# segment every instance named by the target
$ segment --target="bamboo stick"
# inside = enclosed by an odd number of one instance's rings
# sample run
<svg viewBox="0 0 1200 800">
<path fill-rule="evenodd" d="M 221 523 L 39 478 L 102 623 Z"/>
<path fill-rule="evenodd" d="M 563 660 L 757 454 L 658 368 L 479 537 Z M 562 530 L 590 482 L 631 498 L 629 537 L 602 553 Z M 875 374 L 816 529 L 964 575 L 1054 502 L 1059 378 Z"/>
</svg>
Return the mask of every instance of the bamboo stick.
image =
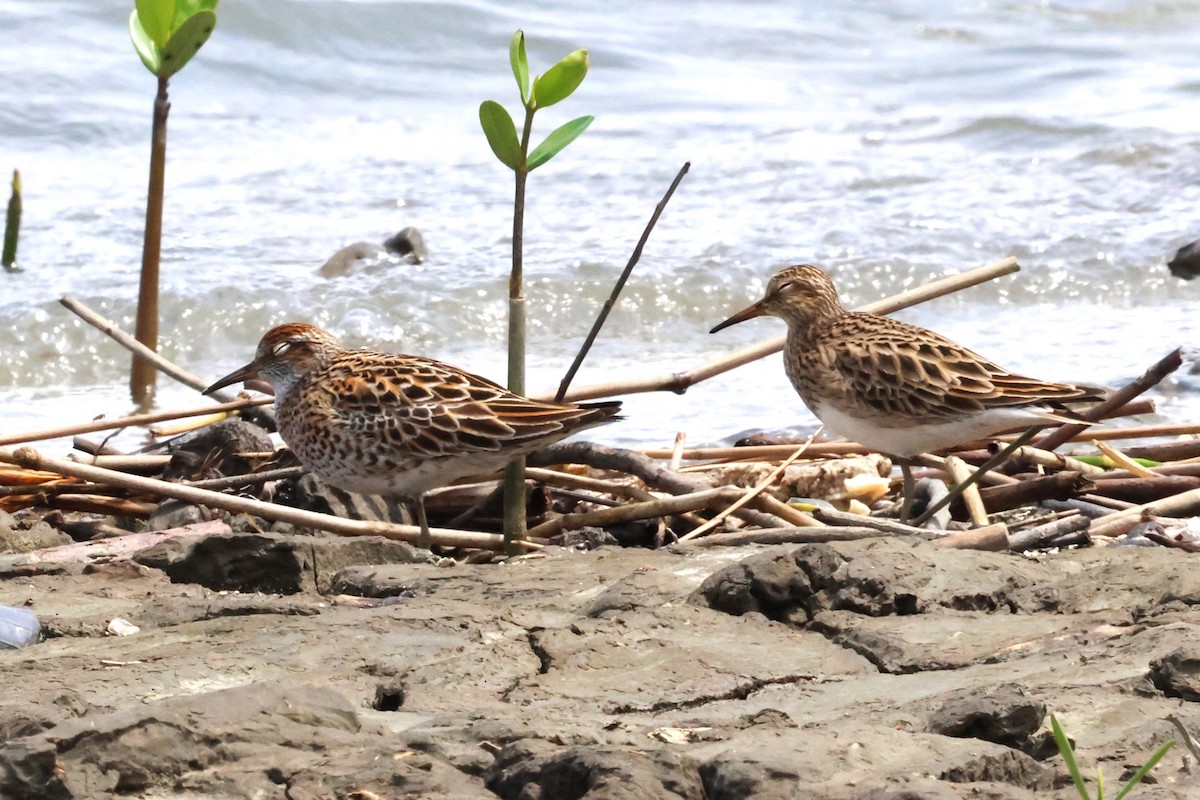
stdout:
<svg viewBox="0 0 1200 800">
<path fill-rule="evenodd" d="M 989 525 L 988 515 L 980 495 L 980 489 L 975 483 L 971 483 L 962 493 L 962 498 L 965 504 L 972 522 L 978 529 Z M 962 460 L 951 455 L 946 460 L 947 467 L 954 482 L 960 484 L 968 480 L 973 470 Z"/>
<path fill-rule="evenodd" d="M 1177 517 L 1190 515 L 1200 511 L 1200 489 L 1194 489 L 1186 492 L 1119 511 L 1094 521 L 1090 531 L 1093 536 L 1115 537 L 1127 532 L 1135 525 L 1154 516 Z"/>
<path fill-rule="evenodd" d="M 888 536 L 886 532 L 866 527 L 796 527 L 787 528 L 759 529 L 729 533 L 711 534 L 687 543 L 686 546 L 704 548 L 720 546 L 737 546 L 751 544 L 762 544 L 766 545 L 781 544 L 819 543 L 838 541 L 849 541 Z"/>
<path fill-rule="evenodd" d="M 712 503 L 722 501 L 733 502 L 743 493 L 735 487 L 721 487 L 695 492 L 589 512 L 562 515 L 529 529 L 529 537 L 547 538 L 566 530 L 589 526 L 601 526 L 646 519 L 709 507 Z"/>
<path fill-rule="evenodd" d="M 1010 534 L 1009 539 L 1009 549 L 1015 552 L 1022 552 L 1043 547 L 1046 543 L 1065 535 L 1087 530 L 1090 525 L 1090 520 L 1082 514 L 1073 514 L 1068 516 Z"/>
<path fill-rule="evenodd" d="M 1092 428 L 1071 438 L 1069 442 L 1100 440 L 1106 441 L 1200 434 L 1200 423 L 1183 423 L 1097 429 Z M 694 448 L 683 452 L 683 459 L 695 461 L 727 459 L 748 460 L 773 460 L 785 457 L 794 448 L 794 444 L 741 447 Z M 856 443 L 845 441 L 813 443 L 807 454 L 812 457 L 849 455 L 874 452 Z M 662 449 L 647 449 L 637 451 L 651 458 L 662 459 L 669 458 L 671 451 Z M 976 449 L 985 446 L 986 441 L 963 444 L 963 449 Z M 999 442 L 1010 442 L 1017 437 L 1000 435 L 993 440 Z"/>
<path fill-rule="evenodd" d="M 353 520 L 278 505 L 141 476 L 135 476 L 65 460 L 46 457 L 29 447 L 16 448 L 0 447 L 0 461 L 34 469 L 39 469 L 180 500 L 189 503 L 218 508 L 237 514 L 243 513 L 314 528 L 345 536 L 360 536 L 373 535 L 409 542 L 416 542 L 421 532 L 417 526 Z M 433 528 L 431 543 L 447 546 L 497 550 L 504 549 L 504 537 L 494 534 Z"/>
<path fill-rule="evenodd" d="M 0 437 L 0 446 L 7 446 L 70 436 L 97 431 L 147 425 L 158 421 L 209 414 L 219 411 L 235 411 L 264 404 L 272 400 L 246 399 L 239 399 L 224 403 L 180 411 L 168 411 L 97 420 L 91 422 L 45 429 Z"/>
</svg>

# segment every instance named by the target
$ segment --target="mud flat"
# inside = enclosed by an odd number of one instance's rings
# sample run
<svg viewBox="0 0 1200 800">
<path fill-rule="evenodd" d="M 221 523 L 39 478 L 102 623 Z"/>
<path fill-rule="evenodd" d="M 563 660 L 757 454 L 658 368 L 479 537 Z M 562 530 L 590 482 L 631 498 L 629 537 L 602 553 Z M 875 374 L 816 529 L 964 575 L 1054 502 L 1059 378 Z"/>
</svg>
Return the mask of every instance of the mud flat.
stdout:
<svg viewBox="0 0 1200 800">
<path fill-rule="evenodd" d="M 205 798 L 708 798 L 1074 798 L 1047 731 L 1050 709 L 1073 736 L 1087 772 L 1101 764 L 1110 784 L 1174 734 L 1168 713 L 1200 730 L 1200 629 L 1196 623 L 1200 576 L 1187 554 L 1164 548 L 1100 547 L 1038 556 L 939 549 L 904 538 L 792 546 L 657 550 L 607 547 L 585 553 L 556 547 L 495 564 L 439 566 L 425 552 L 395 541 L 228 532 L 209 522 L 193 528 L 0 557 L 0 602 L 35 609 L 51 637 L 25 649 L 0 651 L 5 687 L 0 705 L 0 796 L 8 798 L 201 797 Z M 1133 798 L 1200 797 L 1181 746 L 1170 753 Z M 114 618 L 130 623 L 138 632 L 113 636 Z"/>
</svg>

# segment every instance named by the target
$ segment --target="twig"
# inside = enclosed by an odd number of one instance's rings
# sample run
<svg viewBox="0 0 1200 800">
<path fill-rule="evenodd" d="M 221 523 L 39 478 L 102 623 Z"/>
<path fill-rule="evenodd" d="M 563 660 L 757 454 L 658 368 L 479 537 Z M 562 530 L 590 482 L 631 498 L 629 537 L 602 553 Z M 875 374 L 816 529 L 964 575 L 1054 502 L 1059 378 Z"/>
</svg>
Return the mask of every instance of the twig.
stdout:
<svg viewBox="0 0 1200 800">
<path fill-rule="evenodd" d="M 182 482 L 186 485 L 215 491 L 230 488 L 236 488 L 260 485 L 270 481 L 281 480 L 302 475 L 307 471 L 305 467 L 286 467 L 238 475 L 228 476 L 219 478 Z"/>
<path fill-rule="evenodd" d="M 943 497 L 928 507 L 913 523 L 917 528 L 921 526 L 968 488 L 976 483 L 981 476 L 1005 461 L 1010 455 L 1033 438 L 1040 428 L 1034 427 L 1026 431 L 978 468 L 964 481 L 960 481 Z"/>
<path fill-rule="evenodd" d="M 1034 527 L 1029 528 L 1010 534 L 1007 547 L 1014 552 L 1022 552 L 1042 547 L 1047 543 L 1062 536 L 1087 530 L 1090 525 L 1090 519 L 1081 514 L 1075 514 Z"/>
<path fill-rule="evenodd" d="M 1188 515 L 1200 510 L 1200 489 L 1194 489 L 1177 495 L 1130 508 L 1110 514 L 1095 521 L 1091 529 L 1092 536 L 1114 537 L 1125 533 L 1140 521 L 1155 516 L 1164 516 L 1175 517 Z"/>
<path fill-rule="evenodd" d="M 610 447 L 586 441 L 575 441 L 555 444 L 534 453 L 527 458 L 530 465 L 544 465 L 568 463 L 584 464 L 601 469 L 613 469 L 634 475 L 650 486 L 674 495 L 692 493 L 712 488 L 712 483 L 706 479 L 682 474 L 669 470 L 666 466 L 635 451 Z M 766 528 L 777 527 L 779 522 L 771 516 L 743 508 L 736 513 L 739 517 L 753 524 Z"/>
<path fill-rule="evenodd" d="M 946 549 L 962 549 L 998 552 L 1007 550 L 1009 546 L 1007 526 L 1002 523 L 995 523 L 983 527 L 949 533 L 935 539 L 931 542 L 934 547 Z"/>
<path fill-rule="evenodd" d="M 750 544 L 821 543 L 836 541 L 847 541 L 885 537 L 887 533 L 874 528 L 862 527 L 790 527 L 786 528 L 761 529 L 709 535 L 688 543 L 684 546 L 695 547 L 736 546 Z"/>
<path fill-rule="evenodd" d="M 861 515 L 843 512 L 821 506 L 813 509 L 812 516 L 818 521 L 830 526 L 868 527 L 889 535 L 899 535 L 916 536 L 927 539 L 931 537 L 931 531 L 903 524 L 893 520 L 877 517 L 865 517 Z"/>
<path fill-rule="evenodd" d="M 417 526 L 353 520 L 297 509 L 140 476 L 135 476 L 60 459 L 44 457 L 30 447 L 15 448 L 0 448 L 0 461 L 36 469 L 51 471 L 88 480 L 178 499 L 188 503 L 218 508 L 237 514 L 243 513 L 315 528 L 344 536 L 376 535 L 408 542 L 416 542 L 421 532 Z M 433 528 L 431 543 L 447 546 L 499 550 L 504 548 L 503 536 L 493 534 Z M 534 546 L 529 543 L 522 543 L 529 548 Z"/>
<path fill-rule="evenodd" d="M 972 522 L 977 527 L 983 527 L 989 524 L 988 514 L 986 510 L 977 485 L 971 485 L 961 494 Z M 956 483 L 968 481 L 972 469 L 960 458 L 951 456 L 946 458 L 946 464 L 952 478 Z"/>
<path fill-rule="evenodd" d="M 1164 718 L 1173 725 L 1179 733 L 1182 740 L 1198 764 L 1200 764 L 1200 744 L 1187 728 L 1179 717 L 1173 713 L 1168 715 Z"/>
<path fill-rule="evenodd" d="M 555 402 L 561 402 L 584 359 L 590 350 L 601 329 L 618 298 L 634 267 L 640 259 L 644 247 L 654 227 L 677 187 L 690 168 L 690 162 L 685 162 L 677 174 L 664 195 L 655 208 L 623 271 L 597 317 L 582 346 L 559 386 L 555 398 Z"/>
<path fill-rule="evenodd" d="M 1148 369 L 1143 375 L 1113 393 L 1103 401 L 1080 413 L 1085 420 L 1100 420 L 1104 414 L 1125 404 L 1154 386 L 1181 366 L 1182 362 L 1182 348 L 1177 348 Z M 1081 433 L 1088 430 L 1089 425 L 1073 424 L 1061 426 L 1032 444 L 1042 450 L 1052 451 Z"/>
<path fill-rule="evenodd" d="M 562 531 L 589 526 L 601 526 L 646 519 L 709 507 L 713 503 L 734 501 L 741 495 L 741 491 L 733 487 L 720 487 L 649 501 L 629 504 L 614 508 L 581 513 L 562 515 L 532 528 L 529 532 L 530 537 L 551 537 Z"/>
<path fill-rule="evenodd" d="M 671 454 L 669 464 L 670 469 L 677 471 L 681 468 L 684 446 L 686 442 L 686 433 L 680 430 L 676 435 L 674 445 Z"/>
<path fill-rule="evenodd" d="M 807 447 L 819 432 L 819 428 L 807 441 L 798 448 L 788 457 L 750 489 L 743 494 L 739 499 L 718 513 L 711 519 L 703 525 L 681 536 L 678 541 L 683 542 L 696 538 L 717 526 L 727 517 L 759 495 L 769 486 L 797 459 L 804 453 Z"/>
<path fill-rule="evenodd" d="M 669 391 L 680 394 L 697 383 L 782 350 L 785 337 L 779 336 L 710 361 L 683 372 L 644 378 L 636 378 L 577 388 L 563 397 L 570 402 L 628 394 L 661 391 Z M 880 314 L 886 314 L 1012 273 L 1019 269 L 1015 258 L 1010 257 L 982 267 L 945 277 L 885 299 L 862 306 L 859 310 Z"/>
<path fill-rule="evenodd" d="M 236 399 L 230 402 L 182 411 L 161 412 L 95 420 L 91 422 L 0 437 L 0 446 L 19 444 L 76 435 L 90 432 L 145 425 L 164 420 L 203 415 L 219 412 L 237 411 L 259 405 L 271 400 Z"/>
<path fill-rule="evenodd" d="M 1181 423 L 1097 429 L 1093 428 L 1070 438 L 1070 442 L 1101 440 L 1107 441 L 1200 434 L 1200 423 Z M 702 461 L 714 461 L 722 459 L 751 460 L 775 460 L 786 457 L 795 444 L 737 447 L 721 447 L 684 449 L 683 460 Z M 816 442 L 809 448 L 808 455 L 812 457 L 854 455 L 875 452 L 857 443 L 846 441 Z M 962 449 L 980 449 L 992 441 L 1004 443 L 1012 441 L 1015 437 L 1006 434 L 987 441 L 964 443 Z M 639 452 L 651 458 L 668 459 L 673 451 L 660 448 L 648 448 Z"/>
</svg>

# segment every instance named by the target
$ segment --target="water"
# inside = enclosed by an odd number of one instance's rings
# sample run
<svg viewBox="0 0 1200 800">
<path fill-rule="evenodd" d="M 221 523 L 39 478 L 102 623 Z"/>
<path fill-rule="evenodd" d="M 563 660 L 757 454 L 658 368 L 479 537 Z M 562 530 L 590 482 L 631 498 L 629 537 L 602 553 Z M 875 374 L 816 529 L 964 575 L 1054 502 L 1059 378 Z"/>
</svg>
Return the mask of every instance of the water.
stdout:
<svg viewBox="0 0 1200 800">
<path fill-rule="evenodd" d="M 1176 247 L 1200 235 L 1195 213 L 1200 197 L 1200 71 L 1195 48 L 1200 2 L 1039 2 L 806 4 L 767 1 L 554 3 L 225 0 L 214 37 L 172 82 L 162 289 L 162 353 L 191 371 L 213 379 L 250 359 L 257 338 L 272 324 L 299 318 L 328 327 L 354 344 L 430 355 L 502 379 L 512 186 L 478 130 L 477 104 L 488 98 L 516 107 L 506 47 L 514 29 L 525 28 L 535 72 L 577 46 L 590 48 L 592 70 L 576 96 L 537 115 L 535 137 L 582 113 L 597 120 L 567 151 L 531 176 L 526 229 L 531 389 L 555 387 L 662 192 L 684 160 L 693 163 L 578 382 L 672 372 L 780 332 L 778 321 L 757 320 L 710 337 L 707 328 L 758 296 L 772 270 L 807 260 L 830 267 L 849 305 L 862 303 L 940 275 L 1016 255 L 1022 273 L 900 314 L 957 339 L 1013 369 L 1049 379 L 1120 384 L 1196 333 L 1193 309 L 1200 287 L 1169 277 L 1163 262 Z M 19 167 L 26 186 L 19 275 L 0 274 L 0 426 L 4 433 L 128 412 L 128 355 L 56 302 L 69 293 L 132 331 L 143 223 L 153 82 L 127 41 L 128 1 L 0 2 L 0 174 Z M 596 438 L 623 444 L 666 445 L 680 429 L 696 444 L 724 440 L 744 430 L 812 425 L 774 357 L 675 395 L 628 397 L 628 420 L 595 432 Z M 423 230 L 431 257 L 418 268 L 386 263 L 334 281 L 316 277 L 319 265 L 343 244 L 381 239 L 408 224 Z M 1200 397 L 1179 377 L 1157 392 L 1162 420 L 1200 421 Z M 194 392 L 162 380 L 158 405 L 179 409 L 199 404 Z"/>
</svg>

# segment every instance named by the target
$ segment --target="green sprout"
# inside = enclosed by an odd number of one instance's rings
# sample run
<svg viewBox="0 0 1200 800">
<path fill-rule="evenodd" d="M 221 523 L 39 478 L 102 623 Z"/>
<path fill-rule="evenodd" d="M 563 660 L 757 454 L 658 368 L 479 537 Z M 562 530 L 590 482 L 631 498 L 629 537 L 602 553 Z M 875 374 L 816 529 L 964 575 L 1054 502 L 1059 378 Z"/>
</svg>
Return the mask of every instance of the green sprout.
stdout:
<svg viewBox="0 0 1200 800">
<path fill-rule="evenodd" d="M 579 117 L 558 127 L 530 152 L 530 143 L 534 114 L 538 109 L 550 107 L 569 97 L 580 85 L 587 73 L 589 64 L 587 51 L 581 49 L 568 54 L 544 73 L 530 80 L 524 34 L 519 29 L 510 42 L 510 62 L 525 113 L 520 136 L 512 116 L 504 107 L 492 100 L 483 101 L 479 110 L 480 123 L 491 149 L 499 161 L 515 173 L 515 189 L 512 246 L 512 266 L 509 285 L 508 389 L 519 394 L 525 394 L 526 323 L 523 288 L 523 223 L 526 180 L 529 172 L 546 163 L 576 139 L 594 121 L 591 115 Z M 515 459 L 506 470 L 504 489 L 504 534 L 508 543 L 525 536 L 524 459 Z"/>
<path fill-rule="evenodd" d="M 138 341 L 154 352 L 157 348 L 159 314 L 158 298 L 167 133 L 167 121 L 170 105 L 167 91 L 169 78 L 183 68 L 207 40 L 215 27 L 217 0 L 136 0 L 129 22 L 130 35 L 134 48 L 145 66 L 158 79 L 153 115 L 149 185 L 135 334 Z M 153 399 L 156 375 L 153 364 L 134 354 L 130 377 L 131 395 L 139 407 L 148 407 Z"/>
</svg>

